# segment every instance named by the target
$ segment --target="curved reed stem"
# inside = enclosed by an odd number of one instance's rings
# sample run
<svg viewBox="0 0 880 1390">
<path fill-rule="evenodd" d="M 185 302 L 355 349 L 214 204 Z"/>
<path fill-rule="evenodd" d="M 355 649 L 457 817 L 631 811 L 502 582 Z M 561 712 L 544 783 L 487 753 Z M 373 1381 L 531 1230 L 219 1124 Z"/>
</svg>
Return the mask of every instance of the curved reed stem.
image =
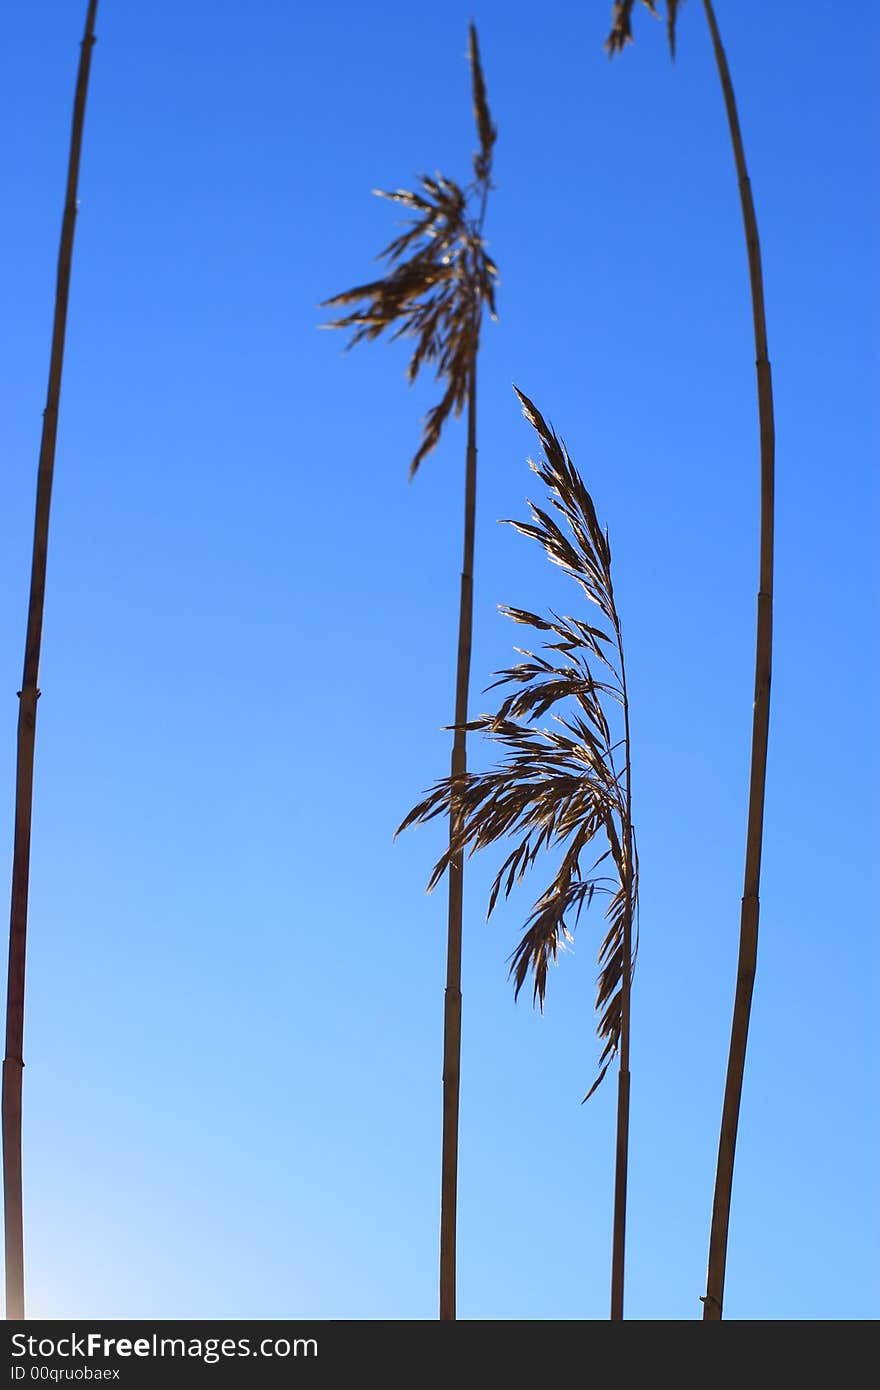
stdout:
<svg viewBox="0 0 880 1390">
<path fill-rule="evenodd" d="M 772 384 L 767 348 L 762 269 L 757 225 L 732 83 L 711 0 L 703 0 L 723 90 L 739 186 L 748 256 L 754 327 L 760 436 L 761 474 L 760 567 L 757 620 L 755 682 L 746 854 L 735 1000 L 720 1133 L 703 1320 L 720 1320 L 722 1315 L 734 1163 L 752 995 L 757 959 L 760 878 L 771 685 L 775 438 Z"/>
<path fill-rule="evenodd" d="M 97 0 L 89 0 L 75 93 L 65 201 L 60 244 L 48 386 L 39 459 L 30 591 L 22 688 L 19 694 L 14 836 L 6 1021 L 6 1051 L 3 1065 L 2 1112 L 6 1301 L 6 1319 L 24 1319 L 24 1271 L 21 1142 L 24 1005 L 35 734 L 50 511 L 77 200 L 78 177 Z"/>
</svg>

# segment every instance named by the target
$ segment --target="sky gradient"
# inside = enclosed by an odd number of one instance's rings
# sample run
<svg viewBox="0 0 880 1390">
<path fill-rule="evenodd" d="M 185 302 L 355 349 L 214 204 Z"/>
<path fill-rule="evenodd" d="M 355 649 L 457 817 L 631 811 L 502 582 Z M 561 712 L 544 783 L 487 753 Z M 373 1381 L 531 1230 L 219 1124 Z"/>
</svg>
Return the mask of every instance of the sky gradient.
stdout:
<svg viewBox="0 0 880 1390">
<path fill-rule="evenodd" d="M 729 136 L 701 5 L 683 6 L 674 67 L 662 25 L 637 12 L 633 47 L 607 62 L 608 3 L 459 7 L 206 3 L 100 4 L 86 124 L 51 528 L 38 727 L 24 1071 L 26 1283 L 32 1318 L 432 1318 L 436 1313 L 445 888 L 424 896 L 443 826 L 391 836 L 420 793 L 449 768 L 466 430 L 454 421 L 411 485 L 406 473 L 435 384 L 405 385 L 406 345 L 369 344 L 344 357 L 342 334 L 320 333 L 319 300 L 373 276 L 373 257 L 395 233 L 396 211 L 369 190 L 411 186 L 422 169 L 467 181 L 475 142 L 466 55 L 468 18 L 476 20 L 498 144 L 486 232 L 500 271 L 499 322 L 485 325 L 479 371 L 479 474 L 471 709 L 521 637 L 495 605 L 582 612 L 580 593 L 498 518 L 524 515 L 535 441 L 510 387 L 516 382 L 564 437 L 610 531 L 632 709 L 634 815 L 641 853 L 641 946 L 634 986 L 627 1316 L 660 1320 L 700 1317 L 742 890 L 757 583 L 758 443 L 746 258 Z M 777 564 L 774 666 L 759 956 L 734 1189 L 725 1310 L 727 1318 L 877 1317 L 877 642 L 876 181 L 878 16 L 863 9 L 857 39 L 820 4 L 718 2 L 760 224 L 777 427 Z M 513 1000 L 506 963 L 543 871 L 483 924 L 494 858 L 466 869 L 458 1315 L 486 1320 L 608 1317 L 615 1081 L 580 1106 L 595 1073 L 594 978 L 601 919 L 587 917 L 551 979 L 544 1016 Z M 39 444 L 72 99 L 84 3 L 39 2 L 10 12 L 2 61 L 2 296 L 5 307 L 0 431 L 0 825 L 11 864 L 15 739 Z M 472 766 L 485 766 L 491 750 L 471 740 Z"/>
</svg>

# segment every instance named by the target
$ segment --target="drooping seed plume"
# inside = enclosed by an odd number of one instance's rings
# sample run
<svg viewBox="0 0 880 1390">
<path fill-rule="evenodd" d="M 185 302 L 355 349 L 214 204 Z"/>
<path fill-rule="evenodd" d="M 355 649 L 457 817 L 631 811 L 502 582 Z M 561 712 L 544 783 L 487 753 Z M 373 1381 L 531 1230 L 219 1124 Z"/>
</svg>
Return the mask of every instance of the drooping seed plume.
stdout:
<svg viewBox="0 0 880 1390">
<path fill-rule="evenodd" d="M 530 976 L 534 1002 L 543 1009 L 549 970 L 595 896 L 605 900 L 607 931 L 598 952 L 597 1031 L 603 1044 L 594 1091 L 620 1046 L 623 976 L 632 970 L 635 951 L 625 963 L 624 937 L 634 920 L 638 894 L 638 864 L 630 807 L 628 735 L 620 727 L 628 709 L 621 629 L 613 592 L 610 541 L 598 522 L 593 501 L 566 449 L 530 400 L 517 390 L 525 415 L 538 434 L 544 458 L 529 464 L 548 489 L 550 507 L 562 522 L 530 501 L 531 520 L 509 522 L 518 532 L 541 543 L 549 559 L 561 567 L 602 615 L 591 621 L 505 606 L 501 610 L 515 622 L 545 634 L 541 654 L 517 648 L 524 660 L 500 673 L 490 689 L 508 690 L 498 709 L 467 724 L 468 730 L 481 732 L 505 751 L 490 770 L 441 779 L 408 815 L 398 830 L 448 814 L 453 800 L 458 813 L 457 832 L 431 873 L 429 891 L 439 882 L 457 853 L 471 854 L 507 839 L 515 842 L 496 875 L 489 894 L 488 917 L 502 892 L 506 898 L 536 861 L 542 849 L 563 849 L 556 874 L 535 901 L 509 965 L 517 996 Z M 537 723 L 550 712 L 557 727 L 548 729 Z"/>
<path fill-rule="evenodd" d="M 623 50 L 627 43 L 632 41 L 632 23 L 631 18 L 635 0 L 615 0 L 612 12 L 612 27 L 605 44 L 609 57 Z M 681 0 L 667 0 L 667 34 L 671 56 L 675 58 L 677 11 Z M 654 17 L 659 17 L 654 0 L 641 0 Z"/>
<path fill-rule="evenodd" d="M 467 397 L 470 367 L 478 349 L 483 306 L 496 318 L 495 285 L 499 272 L 487 250 L 482 231 L 496 132 L 490 116 L 475 27 L 471 24 L 469 38 L 474 111 L 480 148 L 473 156 L 475 179 L 465 188 L 440 174 L 420 176 L 420 192 L 373 190 L 376 195 L 397 203 L 414 214 L 405 230 L 380 252 L 377 260 L 387 260 L 391 268 L 387 277 L 360 285 L 325 300 L 321 306 L 355 306 L 325 327 L 354 329 L 348 348 L 390 330 L 391 341 L 404 337 L 417 341 L 406 373 L 410 384 L 415 381 L 423 364 L 434 364 L 436 379 L 445 384 L 442 399 L 426 414 L 421 443 L 410 464 L 412 478 L 425 457 L 436 447 L 450 413 L 460 414 Z"/>
</svg>

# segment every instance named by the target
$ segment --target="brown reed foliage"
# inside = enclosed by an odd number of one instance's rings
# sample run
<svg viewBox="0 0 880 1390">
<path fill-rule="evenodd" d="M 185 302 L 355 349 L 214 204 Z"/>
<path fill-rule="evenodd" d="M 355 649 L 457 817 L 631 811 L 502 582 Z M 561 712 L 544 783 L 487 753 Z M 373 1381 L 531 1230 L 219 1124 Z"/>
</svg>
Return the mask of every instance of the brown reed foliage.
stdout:
<svg viewBox="0 0 880 1390">
<path fill-rule="evenodd" d="M 426 455 L 436 447 L 450 413 L 460 414 L 467 397 L 470 367 L 478 349 L 481 312 L 484 304 L 493 318 L 497 317 L 494 284 L 499 272 L 487 251 L 482 231 L 487 196 L 491 185 L 492 153 L 497 133 L 490 117 L 474 25 L 469 27 L 474 109 L 480 145 L 473 158 L 475 179 L 465 188 L 441 174 L 420 176 L 421 192 L 373 190 L 375 195 L 394 202 L 414 213 L 407 230 L 395 238 L 377 255 L 392 267 L 387 277 L 360 285 L 325 300 L 321 306 L 355 306 L 324 326 L 354 330 L 347 348 L 390 331 L 391 341 L 404 337 L 417 340 L 406 374 L 412 384 L 423 365 L 435 364 L 436 378 L 446 385 L 442 397 L 425 418 L 422 439 L 409 467 L 412 478 Z"/>
<path fill-rule="evenodd" d="M 525 415 L 538 434 L 545 458 L 529 464 L 548 489 L 550 506 L 564 522 L 564 529 L 548 511 L 530 502 L 531 521 L 508 521 L 519 533 L 536 540 L 599 610 L 605 624 L 551 613 L 543 617 L 522 608 L 502 606 L 501 610 L 515 622 L 546 634 L 541 654 L 517 648 L 525 660 L 501 672 L 489 689 L 513 687 L 495 711 L 468 723 L 468 730 L 481 732 L 505 750 L 502 759 L 488 771 L 441 779 L 408 814 L 396 832 L 447 814 L 454 803 L 460 813 L 455 837 L 433 869 L 427 891 L 436 886 L 458 853 L 471 854 L 511 838 L 516 842 L 497 871 L 489 897 L 487 916 L 534 864 L 543 848 L 564 850 L 557 872 L 536 899 L 509 964 L 516 996 L 531 976 L 533 1000 L 543 1009 L 549 970 L 595 897 L 605 899 L 607 930 L 598 952 L 597 1029 L 602 1045 L 598 1073 L 584 1100 L 597 1088 L 621 1044 L 624 998 L 635 958 L 630 936 L 638 898 L 638 863 L 631 814 L 628 707 L 621 627 L 614 596 L 608 534 L 599 525 L 592 500 L 564 445 L 529 399 L 517 390 Z M 558 727 L 549 729 L 535 723 L 550 712 Z M 601 853 L 587 864 L 598 843 Z M 621 713 L 626 731 L 618 735 Z"/>
<path fill-rule="evenodd" d="M 612 27 L 605 45 L 609 57 L 623 50 L 627 43 L 632 41 L 631 17 L 635 0 L 615 0 L 612 13 Z M 676 27 L 678 7 L 680 0 L 667 0 L 667 35 L 671 55 L 674 60 L 676 47 Z M 655 18 L 658 14 L 654 0 L 641 0 Z"/>
</svg>

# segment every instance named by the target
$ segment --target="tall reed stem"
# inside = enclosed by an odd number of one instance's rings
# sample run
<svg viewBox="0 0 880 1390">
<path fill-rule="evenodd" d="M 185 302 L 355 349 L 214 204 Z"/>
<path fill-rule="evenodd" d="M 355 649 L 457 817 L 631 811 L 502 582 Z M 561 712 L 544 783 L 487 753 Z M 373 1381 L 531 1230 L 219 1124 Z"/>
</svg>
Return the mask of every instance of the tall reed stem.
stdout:
<svg viewBox="0 0 880 1390">
<path fill-rule="evenodd" d="M 623 848 L 626 856 L 626 910 L 623 923 L 621 994 L 621 1026 L 616 1142 L 611 1295 L 611 1320 L 622 1320 L 624 1305 L 626 1215 L 630 1098 L 630 1021 L 631 1011 L 633 840 L 631 806 L 631 756 L 629 715 L 623 644 L 619 621 L 614 621 L 620 663 L 624 718 L 626 791 L 624 831 L 626 838 Z"/>
<path fill-rule="evenodd" d="M 757 226 L 732 83 L 711 0 L 703 0 L 727 111 L 739 186 L 748 257 L 755 340 L 761 464 L 760 578 L 758 595 L 755 684 L 746 854 L 737 976 L 728 1064 L 723 1106 L 712 1215 L 706 1293 L 703 1299 L 703 1320 L 721 1320 L 722 1312 L 735 1152 L 754 977 L 756 968 L 759 913 L 759 893 L 768 738 L 771 672 L 774 503 L 774 415 L 770 364 L 768 360 L 761 260 Z"/>
<path fill-rule="evenodd" d="M 447 973 L 444 1012 L 443 1096 L 440 1255 L 440 1320 L 456 1320 L 456 1248 L 459 1103 L 460 1099 L 462 926 L 463 920 L 463 851 L 459 851 L 451 860 L 449 874 Z M 469 373 L 463 560 L 462 564 L 455 706 L 455 730 L 451 766 L 451 778 L 461 777 L 467 772 L 466 729 L 472 640 L 473 578 L 477 466 L 476 427 L 476 346 Z M 450 844 L 454 839 L 461 819 L 450 800 Z"/>
<path fill-rule="evenodd" d="M 39 460 L 31 579 L 22 687 L 19 696 L 14 836 L 7 998 L 6 1052 L 3 1065 L 2 1114 L 6 1303 L 6 1319 L 24 1319 L 24 1275 L 21 1141 L 22 1131 L 22 1092 L 25 971 L 36 716 L 50 511 L 67 312 L 77 204 L 78 177 L 97 0 L 89 0 L 75 93 L 65 202 L 60 243 L 48 387 Z"/>
</svg>

